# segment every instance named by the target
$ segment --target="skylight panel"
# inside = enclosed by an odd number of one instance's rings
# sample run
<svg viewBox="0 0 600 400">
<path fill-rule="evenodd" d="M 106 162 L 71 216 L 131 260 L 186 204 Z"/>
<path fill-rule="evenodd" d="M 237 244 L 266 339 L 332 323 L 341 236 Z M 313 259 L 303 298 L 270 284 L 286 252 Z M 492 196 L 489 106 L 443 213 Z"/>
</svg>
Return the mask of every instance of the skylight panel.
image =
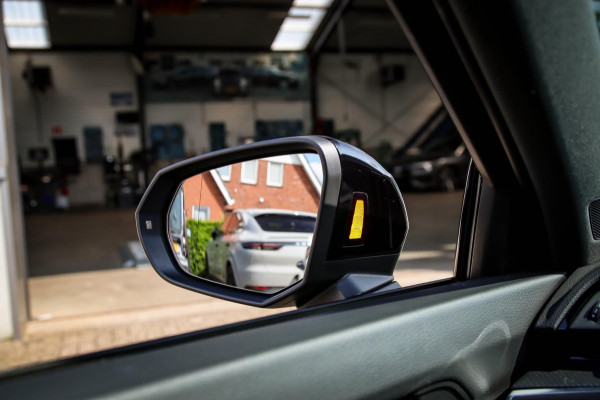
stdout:
<svg viewBox="0 0 600 400">
<path fill-rule="evenodd" d="M 327 11 L 327 7 L 331 4 L 331 0 L 295 0 L 280 28 L 271 46 L 272 51 L 301 51 L 305 50 L 322 21 Z"/>
<path fill-rule="evenodd" d="M 289 10 L 288 15 L 280 28 L 281 31 L 294 32 L 314 32 L 321 21 L 325 13 L 325 10 L 319 9 L 314 9 L 296 8 L 294 7 Z"/>
<path fill-rule="evenodd" d="M 332 1 L 333 0 L 295 0 L 293 4 L 294 7 L 299 7 L 320 8 L 327 8 L 331 5 Z"/>
<path fill-rule="evenodd" d="M 284 31 L 280 30 L 270 48 L 274 51 L 300 51 L 305 49 L 309 42 L 312 36 L 313 32 L 296 32 Z"/>
<path fill-rule="evenodd" d="M 10 48 L 46 48 L 50 47 L 50 43 L 44 9 L 42 2 L 33 0 L 27 1 L 8 1 L 6 0 L 2 2 L 3 10 L 3 19 L 7 43 Z"/>
</svg>

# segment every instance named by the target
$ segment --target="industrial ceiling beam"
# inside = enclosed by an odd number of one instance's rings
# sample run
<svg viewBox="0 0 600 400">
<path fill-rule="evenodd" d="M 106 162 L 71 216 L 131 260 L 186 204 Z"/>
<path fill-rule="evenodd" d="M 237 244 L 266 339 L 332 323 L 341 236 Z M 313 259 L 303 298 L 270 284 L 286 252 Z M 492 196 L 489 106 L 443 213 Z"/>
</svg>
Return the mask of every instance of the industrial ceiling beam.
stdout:
<svg viewBox="0 0 600 400">
<path fill-rule="evenodd" d="M 282 12 L 287 13 L 292 4 L 291 0 L 290 1 L 275 3 L 266 3 L 262 1 L 241 1 L 224 2 L 213 2 L 209 1 L 205 2 L 199 2 L 193 6 L 193 10 L 212 9 L 210 10 L 227 9 L 252 9 L 277 12 Z M 71 6 L 78 6 L 82 7 L 91 6 L 110 6 L 119 7 L 122 5 L 116 4 L 114 0 L 46 0 L 46 2 L 60 5 Z M 132 6 L 131 1 L 125 1 L 122 6 Z"/>
<path fill-rule="evenodd" d="M 318 93 L 316 84 L 319 60 L 319 56 L 325 43 L 330 36 L 347 9 L 354 0 L 335 0 L 329 8 L 319 27 L 313 36 L 307 47 L 307 53 L 309 65 L 309 92 L 311 123 L 311 134 L 317 134 L 316 128 L 318 123 L 319 114 Z"/>
<path fill-rule="evenodd" d="M 312 38 L 307 47 L 307 51 L 311 57 L 317 56 L 338 23 L 346 11 L 353 0 L 337 0 L 332 3 L 319 27 Z"/>
<path fill-rule="evenodd" d="M 143 47 L 145 52 L 214 52 L 225 53 L 229 52 L 240 53 L 260 53 L 271 52 L 270 46 L 262 47 L 211 46 L 187 46 L 147 45 Z M 131 52 L 133 43 L 129 44 L 115 45 L 54 45 L 48 49 L 9 49 L 9 53 L 36 53 L 59 52 Z"/>
</svg>

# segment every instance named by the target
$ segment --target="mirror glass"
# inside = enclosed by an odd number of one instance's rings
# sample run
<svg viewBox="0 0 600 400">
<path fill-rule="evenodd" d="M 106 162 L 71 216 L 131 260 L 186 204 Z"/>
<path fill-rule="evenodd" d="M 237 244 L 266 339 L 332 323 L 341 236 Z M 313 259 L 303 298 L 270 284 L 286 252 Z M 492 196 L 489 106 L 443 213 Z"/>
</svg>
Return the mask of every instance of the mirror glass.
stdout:
<svg viewBox="0 0 600 400">
<path fill-rule="evenodd" d="M 303 278 L 309 247 L 312 241 L 319 206 L 323 172 L 320 159 L 316 153 L 282 155 L 228 165 L 193 176 L 183 181 L 172 203 L 168 217 L 168 232 L 172 249 L 182 269 L 194 276 L 250 290 L 274 293 L 287 287 Z"/>
</svg>

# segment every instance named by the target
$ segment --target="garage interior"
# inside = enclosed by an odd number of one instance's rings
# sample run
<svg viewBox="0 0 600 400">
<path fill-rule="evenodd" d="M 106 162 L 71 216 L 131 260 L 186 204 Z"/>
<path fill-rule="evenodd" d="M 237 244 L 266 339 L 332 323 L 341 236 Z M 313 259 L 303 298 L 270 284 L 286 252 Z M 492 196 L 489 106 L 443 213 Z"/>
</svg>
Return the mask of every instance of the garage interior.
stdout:
<svg viewBox="0 0 600 400">
<path fill-rule="evenodd" d="M 3 69 L 7 154 L 4 161 L 18 178 L 18 215 L 13 218 L 15 237 L 13 263 L 7 267 L 12 298 L 6 301 L 13 315 L 0 346 L 0 369 L 12 368 L 281 312 L 234 305 L 176 288 L 162 281 L 150 267 L 136 237 L 134 210 L 155 172 L 175 162 L 219 149 L 274 138 L 312 134 L 327 135 L 350 143 L 366 151 L 396 176 L 407 206 L 410 223 L 409 236 L 397 267 L 397 280 L 404 286 L 451 276 L 468 155 L 420 62 L 384 0 L 183 0 L 175 2 L 156 0 L 88 0 L 2 1 L 5 42 Z M 461 167 L 435 170 L 435 160 L 455 156 Z M 431 174 L 423 181 L 400 173 L 420 168 Z"/>
</svg>

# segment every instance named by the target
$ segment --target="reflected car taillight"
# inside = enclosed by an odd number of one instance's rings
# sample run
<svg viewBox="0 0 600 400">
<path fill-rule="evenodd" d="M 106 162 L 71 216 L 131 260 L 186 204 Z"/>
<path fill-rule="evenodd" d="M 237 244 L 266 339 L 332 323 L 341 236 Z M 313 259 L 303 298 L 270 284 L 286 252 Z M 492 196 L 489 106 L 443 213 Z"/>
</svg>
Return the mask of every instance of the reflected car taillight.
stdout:
<svg viewBox="0 0 600 400">
<path fill-rule="evenodd" d="M 247 286 L 244 288 L 248 289 L 260 291 L 265 291 L 271 289 L 270 287 L 264 286 Z"/>
<path fill-rule="evenodd" d="M 265 250 L 277 250 L 283 246 L 281 243 L 258 242 L 257 242 L 245 242 L 241 244 L 244 249 Z"/>
</svg>

